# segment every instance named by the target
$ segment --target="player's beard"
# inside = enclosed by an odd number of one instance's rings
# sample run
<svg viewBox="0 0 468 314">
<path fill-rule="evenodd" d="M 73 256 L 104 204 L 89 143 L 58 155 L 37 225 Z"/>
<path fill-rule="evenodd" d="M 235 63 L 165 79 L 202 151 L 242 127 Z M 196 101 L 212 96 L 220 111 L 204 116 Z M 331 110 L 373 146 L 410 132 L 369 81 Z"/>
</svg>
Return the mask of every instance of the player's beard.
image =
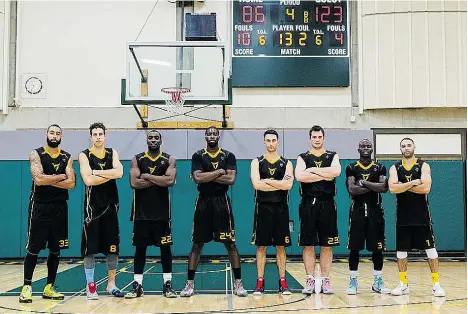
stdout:
<svg viewBox="0 0 468 314">
<path fill-rule="evenodd" d="M 211 142 L 210 140 L 207 144 L 209 148 L 215 148 L 218 144 L 217 140 L 216 142 Z"/>
<path fill-rule="evenodd" d="M 160 148 L 160 145 L 156 146 L 152 146 L 154 147 L 148 146 L 148 151 L 154 153 L 155 153 L 159 152 Z"/>
<path fill-rule="evenodd" d="M 47 138 L 47 142 L 48 146 L 52 148 L 56 148 L 60 145 L 61 141 L 62 140 L 59 140 L 55 142 L 54 142 Z"/>
<path fill-rule="evenodd" d="M 413 152 L 404 152 L 403 155 L 404 157 L 409 159 L 412 158 L 413 158 L 414 154 L 414 150 Z"/>
</svg>

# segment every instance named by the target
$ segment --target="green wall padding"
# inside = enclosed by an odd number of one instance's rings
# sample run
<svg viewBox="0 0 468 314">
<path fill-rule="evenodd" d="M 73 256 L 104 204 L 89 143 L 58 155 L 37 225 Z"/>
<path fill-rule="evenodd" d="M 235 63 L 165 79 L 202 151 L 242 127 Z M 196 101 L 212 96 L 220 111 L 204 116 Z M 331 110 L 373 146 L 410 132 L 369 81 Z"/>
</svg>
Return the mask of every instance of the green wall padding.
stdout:
<svg viewBox="0 0 468 314">
<path fill-rule="evenodd" d="M 437 248 L 441 251 L 463 251 L 465 246 L 464 237 L 463 168 L 463 161 L 428 161 L 432 169 L 432 191 L 429 197 Z M 28 161 L 1 161 L 0 166 L 0 187 L 3 192 L 0 207 L 0 220 L 2 224 L 0 235 L 3 240 L 0 246 L 0 258 L 23 258 L 26 252 L 25 245 L 27 240 L 28 208 L 31 180 Z M 196 185 L 190 178 L 190 161 L 180 159 L 177 163 L 177 176 L 176 185 L 171 188 L 172 225 L 174 244 L 172 248 L 174 256 L 187 256 L 190 251 L 194 205 L 197 195 Z M 250 160 L 238 160 L 238 174 L 236 183 L 230 191 L 235 220 L 236 240 L 241 255 L 255 255 L 255 247 L 251 243 L 254 207 L 253 190 L 250 180 Z M 62 257 L 80 257 L 83 216 L 83 206 L 84 188 L 76 161 L 74 170 L 77 175 L 77 187 L 70 193 L 69 208 L 69 238 L 70 248 L 62 252 Z M 129 221 L 133 191 L 129 185 L 129 175 L 130 161 L 124 161 L 124 176 L 118 183 L 120 202 L 119 218 L 120 222 L 121 256 L 133 256 L 135 250 L 131 244 L 133 224 Z M 341 246 L 334 248 L 334 254 L 347 254 L 348 213 L 351 202 L 345 187 L 345 168 L 352 160 L 342 160 L 342 174 L 337 180 L 338 191 L 335 199 L 338 210 L 338 226 Z M 395 196 L 387 193 L 382 196 L 386 220 L 387 251 L 395 251 Z M 294 221 L 294 231 L 291 235 L 292 246 L 287 249 L 288 254 L 302 255 L 302 248 L 297 246 L 299 228 L 298 207 L 300 198 L 296 181 L 290 193 L 290 219 Z M 203 251 L 203 255 L 226 255 L 225 250 L 222 244 L 212 242 L 206 245 Z M 147 256 L 159 256 L 159 249 L 150 248 Z M 388 170 L 393 162 L 385 161 Z M 274 249 L 270 248 L 267 253 L 274 254 Z M 40 256 L 46 256 L 48 251 L 43 251 Z"/>
<path fill-rule="evenodd" d="M 1 225 L 0 230 L 0 237 L 1 241 L 0 248 L 0 257 L 9 258 L 22 256 L 21 248 L 27 243 L 22 241 L 22 236 L 27 228 L 27 207 L 25 212 L 24 210 L 21 197 L 22 189 L 21 183 L 22 179 L 21 172 L 22 162 L 6 161 L 0 163 L 0 185 L 1 189 L 0 216 Z"/>
</svg>

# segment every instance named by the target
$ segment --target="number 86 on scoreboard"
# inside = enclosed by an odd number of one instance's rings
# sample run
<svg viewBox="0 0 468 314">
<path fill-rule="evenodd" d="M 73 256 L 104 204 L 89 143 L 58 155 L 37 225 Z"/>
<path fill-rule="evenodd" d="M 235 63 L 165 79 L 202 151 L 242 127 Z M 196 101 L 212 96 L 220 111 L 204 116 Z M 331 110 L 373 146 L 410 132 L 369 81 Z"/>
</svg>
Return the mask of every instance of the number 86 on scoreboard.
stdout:
<svg viewBox="0 0 468 314">
<path fill-rule="evenodd" d="M 233 56 L 306 56 L 310 57 L 319 56 L 348 56 L 348 27 L 347 0 L 318 0 L 314 1 L 286 0 L 233 0 Z"/>
</svg>

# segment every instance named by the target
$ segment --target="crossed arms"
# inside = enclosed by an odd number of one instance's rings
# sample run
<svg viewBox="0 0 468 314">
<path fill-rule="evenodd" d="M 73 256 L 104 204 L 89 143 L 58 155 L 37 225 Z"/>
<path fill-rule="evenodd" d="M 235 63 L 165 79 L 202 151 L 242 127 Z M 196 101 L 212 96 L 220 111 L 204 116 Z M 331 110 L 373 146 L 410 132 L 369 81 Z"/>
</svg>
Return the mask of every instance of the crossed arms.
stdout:
<svg viewBox="0 0 468 314">
<path fill-rule="evenodd" d="M 294 179 L 292 163 L 288 160 L 286 167 L 285 175 L 282 180 L 266 179 L 260 179 L 259 167 L 259 163 L 257 159 L 253 159 L 251 163 L 251 178 L 252 184 L 255 190 L 265 191 L 266 192 L 270 191 L 285 190 L 289 190 L 292 188 Z"/>
<path fill-rule="evenodd" d="M 65 170 L 65 174 L 49 175 L 44 174 L 43 169 L 40 158 L 36 150 L 33 150 L 29 156 L 30 164 L 30 169 L 33 180 L 35 185 L 42 186 L 48 185 L 64 189 L 74 189 L 75 185 L 75 174 L 73 168 L 73 159 L 70 157 L 67 165 Z"/>
<path fill-rule="evenodd" d="M 321 181 L 332 181 L 336 177 L 338 177 L 341 173 L 341 167 L 339 158 L 338 154 L 335 154 L 332 161 L 330 167 L 322 167 L 324 168 L 316 167 L 311 167 L 306 169 L 306 165 L 304 161 L 300 155 L 297 159 L 297 162 L 295 170 L 295 174 L 297 181 L 305 183 L 311 183 Z"/>
<path fill-rule="evenodd" d="M 202 171 L 202 157 L 196 153 L 192 157 L 192 177 L 195 183 L 198 184 L 213 182 L 226 185 L 232 185 L 235 183 L 236 175 L 237 171 L 235 170 L 236 166 L 236 160 L 234 154 L 229 154 L 226 158 L 226 166 L 229 168 L 235 168 L 233 169 L 217 169 L 210 172 Z"/>
<path fill-rule="evenodd" d="M 364 194 L 370 192 L 384 193 L 388 190 L 387 183 L 387 178 L 383 175 L 379 175 L 379 182 L 371 182 L 364 180 L 359 180 L 357 183 L 354 176 L 348 176 L 347 179 L 348 193 L 353 196 Z"/>
<path fill-rule="evenodd" d="M 168 187 L 174 185 L 176 176 L 176 162 L 172 155 L 169 159 L 169 166 L 166 171 L 164 175 L 159 176 L 146 173 L 141 174 L 141 172 L 139 168 L 135 157 L 134 156 L 131 162 L 130 177 L 130 184 L 132 188 L 137 189 L 142 189 L 150 187 L 155 185 L 163 187 Z"/>
<path fill-rule="evenodd" d="M 230 185 L 234 184 L 236 175 L 236 170 L 230 170 L 218 169 L 211 172 L 203 172 L 200 170 L 195 170 L 192 174 L 194 181 L 198 184 L 211 182 L 212 181 L 221 184 Z"/>
<path fill-rule="evenodd" d="M 106 170 L 92 170 L 89 164 L 88 157 L 84 153 L 80 153 L 79 156 L 80 172 L 84 182 L 88 186 L 93 186 L 102 184 L 112 179 L 120 179 L 123 175 L 123 167 L 119 159 L 119 155 L 115 149 L 113 149 L 113 168 Z"/>
<path fill-rule="evenodd" d="M 421 168 L 421 179 L 417 179 L 404 183 L 398 182 L 398 176 L 395 165 L 390 168 L 389 186 L 389 189 L 392 194 L 399 194 L 407 191 L 418 194 L 428 194 L 430 191 L 432 182 L 430 166 L 424 162 Z"/>
</svg>

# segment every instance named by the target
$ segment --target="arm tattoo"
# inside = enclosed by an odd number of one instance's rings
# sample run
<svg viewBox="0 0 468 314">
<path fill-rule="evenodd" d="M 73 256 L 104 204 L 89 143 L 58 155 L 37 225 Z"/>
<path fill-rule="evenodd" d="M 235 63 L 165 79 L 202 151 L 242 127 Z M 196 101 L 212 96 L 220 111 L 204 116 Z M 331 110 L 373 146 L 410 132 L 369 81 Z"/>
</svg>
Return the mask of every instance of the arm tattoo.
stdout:
<svg viewBox="0 0 468 314">
<path fill-rule="evenodd" d="M 38 151 L 33 150 L 30 155 L 30 169 L 33 179 L 37 179 L 39 176 L 43 174 L 43 168 L 41 163 L 40 158 L 37 152 Z"/>
</svg>

